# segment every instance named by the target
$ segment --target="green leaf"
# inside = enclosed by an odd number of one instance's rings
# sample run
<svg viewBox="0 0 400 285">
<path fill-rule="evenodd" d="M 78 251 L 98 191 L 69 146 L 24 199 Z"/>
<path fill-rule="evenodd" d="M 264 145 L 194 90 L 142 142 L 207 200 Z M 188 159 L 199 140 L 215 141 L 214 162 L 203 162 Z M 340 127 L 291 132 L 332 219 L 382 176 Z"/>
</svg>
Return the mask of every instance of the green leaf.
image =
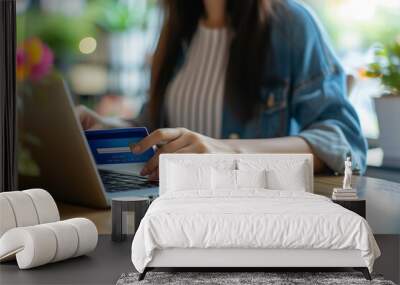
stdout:
<svg viewBox="0 0 400 285">
<path fill-rule="evenodd" d="M 376 49 L 374 54 L 375 56 L 375 61 L 367 66 L 366 76 L 370 77 L 380 77 L 383 85 L 394 94 L 399 94 L 400 88 L 400 44 L 394 40 L 393 42 L 383 46 L 383 48 Z"/>
</svg>

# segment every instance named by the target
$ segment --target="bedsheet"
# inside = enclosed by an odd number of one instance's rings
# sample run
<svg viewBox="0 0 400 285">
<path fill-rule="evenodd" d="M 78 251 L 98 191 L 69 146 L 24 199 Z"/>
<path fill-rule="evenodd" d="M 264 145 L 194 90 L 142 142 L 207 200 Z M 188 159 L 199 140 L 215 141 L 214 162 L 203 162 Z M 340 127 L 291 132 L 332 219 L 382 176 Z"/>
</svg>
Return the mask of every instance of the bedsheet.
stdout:
<svg viewBox="0 0 400 285">
<path fill-rule="evenodd" d="M 371 229 L 364 218 L 334 203 L 326 197 L 305 192 L 291 191 L 271 191 L 252 189 L 247 189 L 237 193 L 224 196 L 222 191 L 219 197 L 204 195 L 200 197 L 196 191 L 187 191 L 183 194 L 170 193 L 158 198 L 151 204 L 136 233 L 132 245 L 132 261 L 136 269 L 141 273 L 152 258 L 155 249 L 177 248 L 248 248 L 301 249 L 358 249 L 371 273 L 374 261 L 380 255 L 380 251 L 373 236 Z"/>
</svg>

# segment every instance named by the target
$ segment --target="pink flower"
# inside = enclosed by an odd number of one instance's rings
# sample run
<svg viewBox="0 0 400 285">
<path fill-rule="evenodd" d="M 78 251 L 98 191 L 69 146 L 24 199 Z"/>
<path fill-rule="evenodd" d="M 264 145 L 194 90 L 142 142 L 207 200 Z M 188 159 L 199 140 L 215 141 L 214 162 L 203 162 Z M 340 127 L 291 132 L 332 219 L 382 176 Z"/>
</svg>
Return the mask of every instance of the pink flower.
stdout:
<svg viewBox="0 0 400 285">
<path fill-rule="evenodd" d="M 52 51 L 45 45 L 43 45 L 42 56 L 41 60 L 39 63 L 32 66 L 31 69 L 30 77 L 32 81 L 37 81 L 46 76 L 51 70 L 53 65 L 54 57 Z"/>
<path fill-rule="evenodd" d="M 23 49 L 19 48 L 17 49 L 16 58 L 17 66 L 21 66 L 21 65 L 25 64 L 26 60 L 26 55 Z"/>
<path fill-rule="evenodd" d="M 47 45 L 43 43 L 40 39 L 36 38 L 30 38 L 23 43 L 17 50 L 16 60 L 17 66 L 17 80 L 24 80 L 28 78 L 33 81 L 37 81 L 40 80 L 48 74 L 51 70 L 53 66 L 54 58 L 53 53 Z"/>
</svg>

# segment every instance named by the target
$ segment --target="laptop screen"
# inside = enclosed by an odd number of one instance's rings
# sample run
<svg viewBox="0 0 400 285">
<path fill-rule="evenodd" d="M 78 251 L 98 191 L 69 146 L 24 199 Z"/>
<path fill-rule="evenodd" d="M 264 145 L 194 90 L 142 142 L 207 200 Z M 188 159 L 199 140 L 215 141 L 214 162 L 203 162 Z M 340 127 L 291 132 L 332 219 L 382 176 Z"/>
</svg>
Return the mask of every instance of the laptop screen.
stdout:
<svg viewBox="0 0 400 285">
<path fill-rule="evenodd" d="M 84 131 L 92 154 L 98 168 L 103 169 L 134 172 L 136 173 L 140 171 L 145 162 L 147 162 L 154 154 L 154 150 L 151 148 L 140 154 L 133 154 L 130 149 L 130 145 L 138 142 L 148 135 L 147 129 L 143 127 L 137 128 L 112 129 L 108 130 L 94 130 Z"/>
</svg>

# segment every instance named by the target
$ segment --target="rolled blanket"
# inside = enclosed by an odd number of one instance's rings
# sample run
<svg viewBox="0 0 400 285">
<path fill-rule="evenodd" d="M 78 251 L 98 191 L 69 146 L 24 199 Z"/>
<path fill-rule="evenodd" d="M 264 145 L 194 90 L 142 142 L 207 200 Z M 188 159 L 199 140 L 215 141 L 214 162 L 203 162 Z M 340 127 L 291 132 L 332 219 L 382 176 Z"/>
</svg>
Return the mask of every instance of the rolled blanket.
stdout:
<svg viewBox="0 0 400 285">
<path fill-rule="evenodd" d="M 0 237 L 9 230 L 16 227 L 23 227 L 46 223 L 59 221 L 60 219 L 59 213 L 55 202 L 51 195 L 46 191 L 42 189 L 29 189 L 31 190 L 6 192 L 0 193 L 0 214 L 1 218 L 0 225 Z"/>
<path fill-rule="evenodd" d="M 0 261 L 12 259 L 15 256 L 20 269 L 27 269 L 62 260 L 86 254 L 95 249 L 98 238 L 98 233 L 95 225 L 90 220 L 83 218 L 76 218 L 67 220 L 32 226 L 14 228 L 7 231 L 0 239 Z"/>
</svg>

